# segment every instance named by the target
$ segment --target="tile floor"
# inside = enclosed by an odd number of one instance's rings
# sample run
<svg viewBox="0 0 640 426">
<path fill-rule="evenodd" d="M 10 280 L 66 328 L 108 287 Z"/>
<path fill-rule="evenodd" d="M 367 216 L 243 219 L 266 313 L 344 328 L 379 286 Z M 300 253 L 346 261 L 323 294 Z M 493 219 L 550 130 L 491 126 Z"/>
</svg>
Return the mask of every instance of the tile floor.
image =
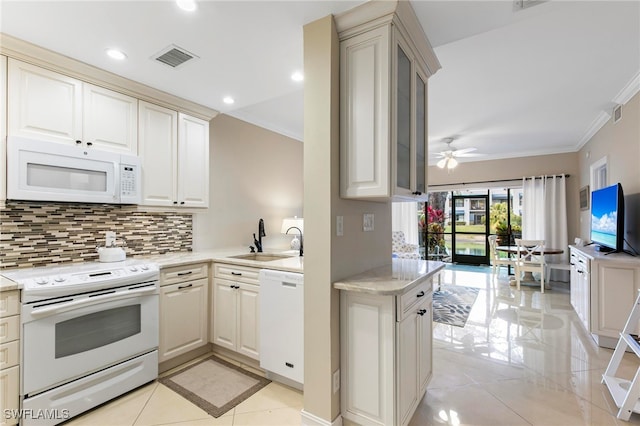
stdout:
<svg viewBox="0 0 640 426">
<path fill-rule="evenodd" d="M 520 292 L 510 286 L 504 270 L 494 282 L 488 268 L 453 267 L 444 271 L 443 285 L 460 285 L 478 287 L 480 291 L 466 326 L 462 328 L 434 323 L 434 374 L 426 395 L 420 404 L 410 424 L 414 426 L 423 425 L 615 425 L 640 424 L 640 415 L 633 414 L 629 423 L 616 419 L 617 408 L 600 379 L 613 351 L 598 347 L 583 329 L 570 305 L 567 283 L 552 283 L 553 290 L 541 294 L 537 288 L 524 287 Z M 301 393 L 273 382 L 217 420 L 161 384 L 152 383 L 70 421 L 67 425 L 131 425 L 140 426 L 163 425 L 299 425 L 303 399 Z M 626 353 L 619 375 L 631 378 L 640 364 L 635 356 Z"/>
</svg>

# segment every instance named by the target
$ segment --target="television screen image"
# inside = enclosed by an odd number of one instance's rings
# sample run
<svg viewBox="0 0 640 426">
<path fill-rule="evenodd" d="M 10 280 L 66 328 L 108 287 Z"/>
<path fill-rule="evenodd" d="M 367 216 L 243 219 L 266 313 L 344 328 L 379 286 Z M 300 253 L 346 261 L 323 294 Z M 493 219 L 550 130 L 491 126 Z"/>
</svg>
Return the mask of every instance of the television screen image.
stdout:
<svg viewBox="0 0 640 426">
<path fill-rule="evenodd" d="M 619 183 L 592 192 L 591 215 L 591 233 L 590 238 L 592 242 L 604 247 L 616 250 L 622 250 L 622 238 L 624 231 L 624 214 L 622 189 Z"/>
</svg>

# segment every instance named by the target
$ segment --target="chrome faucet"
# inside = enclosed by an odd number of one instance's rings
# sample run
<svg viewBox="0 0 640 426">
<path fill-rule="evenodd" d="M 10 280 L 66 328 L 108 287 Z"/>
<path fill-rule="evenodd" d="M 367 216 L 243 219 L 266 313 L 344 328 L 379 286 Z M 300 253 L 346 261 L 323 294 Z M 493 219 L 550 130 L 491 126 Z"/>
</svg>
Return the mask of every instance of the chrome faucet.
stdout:
<svg viewBox="0 0 640 426">
<path fill-rule="evenodd" d="M 257 252 L 263 252 L 262 243 L 262 237 L 266 236 L 264 228 L 264 221 L 261 217 L 259 220 L 258 227 L 258 239 L 256 239 L 256 234 L 254 233 L 253 235 L 254 241 L 255 247 L 256 245 Z"/>
<path fill-rule="evenodd" d="M 290 229 L 295 229 L 299 232 L 300 240 L 299 256 L 303 256 L 303 235 L 301 230 L 300 229 L 300 228 L 294 226 L 289 228 L 288 228 L 285 234 L 288 234 Z"/>
</svg>

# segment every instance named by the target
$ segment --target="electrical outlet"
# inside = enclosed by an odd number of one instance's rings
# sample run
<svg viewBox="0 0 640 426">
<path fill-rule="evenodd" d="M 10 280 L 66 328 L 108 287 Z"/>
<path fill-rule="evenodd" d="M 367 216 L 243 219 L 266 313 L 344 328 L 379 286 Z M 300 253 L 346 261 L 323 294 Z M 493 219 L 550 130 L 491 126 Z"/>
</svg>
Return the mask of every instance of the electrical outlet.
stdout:
<svg viewBox="0 0 640 426">
<path fill-rule="evenodd" d="M 363 231 L 367 232 L 372 231 L 374 231 L 374 214 L 369 213 L 365 213 L 363 216 Z"/>
<path fill-rule="evenodd" d="M 336 236 L 342 236 L 344 235 L 343 222 L 343 216 L 336 216 Z"/>
<path fill-rule="evenodd" d="M 337 393 L 339 391 L 340 387 L 340 369 L 337 369 L 333 374 L 333 393 Z"/>
</svg>

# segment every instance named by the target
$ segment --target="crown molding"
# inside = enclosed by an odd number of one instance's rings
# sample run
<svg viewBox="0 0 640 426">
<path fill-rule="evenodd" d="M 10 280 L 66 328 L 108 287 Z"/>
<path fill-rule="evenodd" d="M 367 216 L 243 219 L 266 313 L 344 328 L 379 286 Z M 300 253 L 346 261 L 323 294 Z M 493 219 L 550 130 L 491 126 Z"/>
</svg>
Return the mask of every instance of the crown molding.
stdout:
<svg viewBox="0 0 640 426">
<path fill-rule="evenodd" d="M 619 105 L 623 105 L 630 101 L 631 98 L 640 91 L 640 70 L 636 74 L 618 94 L 614 97 L 613 102 Z"/>
<path fill-rule="evenodd" d="M 575 151 L 580 150 L 600 129 L 608 122 L 612 115 L 602 110 L 597 117 L 593 121 L 575 147 Z"/>
</svg>

